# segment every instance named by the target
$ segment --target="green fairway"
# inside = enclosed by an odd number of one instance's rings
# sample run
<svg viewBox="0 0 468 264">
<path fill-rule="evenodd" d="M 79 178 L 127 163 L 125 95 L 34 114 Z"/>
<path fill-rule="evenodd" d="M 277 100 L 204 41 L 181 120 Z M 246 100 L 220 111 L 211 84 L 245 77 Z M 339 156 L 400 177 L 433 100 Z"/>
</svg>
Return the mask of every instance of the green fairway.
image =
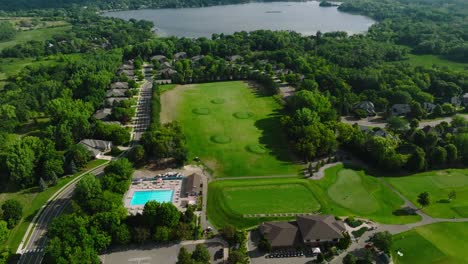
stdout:
<svg viewBox="0 0 468 264">
<path fill-rule="evenodd" d="M 423 211 L 432 216 L 441 218 L 464 217 L 468 217 L 468 170 L 449 169 L 449 170 L 434 171 L 417 174 L 411 176 L 396 178 L 387 178 L 385 179 L 407 198 L 417 205 L 417 196 L 423 192 L 427 192 L 430 194 L 431 204 L 423 209 Z M 451 191 L 455 191 L 457 198 L 450 201 L 448 195 Z"/>
<path fill-rule="evenodd" d="M 410 53 L 408 62 L 412 65 L 414 66 L 431 67 L 435 65 L 439 67 L 446 67 L 453 70 L 467 70 L 468 68 L 468 63 L 465 63 L 457 62 L 445 59 L 439 56 L 433 55 L 417 55 L 411 54 Z"/>
<path fill-rule="evenodd" d="M 190 158 L 199 157 L 203 163 L 213 170 L 215 177 L 227 177 L 277 175 L 297 175 L 300 168 L 295 162 L 280 125 L 281 107 L 271 96 L 265 96 L 259 91 L 254 91 L 243 82 L 237 81 L 235 82 L 226 82 L 179 86 L 162 94 L 161 99 L 162 105 L 161 122 L 167 122 L 173 120 L 180 122 L 187 137 L 190 154 Z"/>
<path fill-rule="evenodd" d="M 323 214 L 331 214 L 337 216 L 357 216 L 388 224 L 400 224 L 416 222 L 422 219 L 417 215 L 401 215 L 396 212 L 405 203 L 398 195 L 393 192 L 378 179 L 370 176 L 361 171 L 346 169 L 341 164 L 325 170 L 326 176 L 322 179 L 317 181 L 313 180 L 296 178 L 246 180 L 223 180 L 210 183 L 208 199 L 208 217 L 211 223 L 219 227 L 229 223 L 242 228 L 251 227 L 272 218 L 245 218 L 244 214 L 304 213 L 314 212 L 318 210 Z"/>
<path fill-rule="evenodd" d="M 465 249 L 468 244 L 468 223 L 438 223 L 415 228 L 409 231 L 394 236 L 393 259 L 395 263 L 404 264 L 413 264 L 442 263 L 446 264 L 453 263 L 453 264 L 464 263 L 468 260 L 468 251 Z M 400 257 L 396 253 L 397 249 L 404 255 Z"/>
<path fill-rule="evenodd" d="M 22 43 L 33 40 L 39 41 L 43 41 L 51 38 L 55 35 L 60 34 L 71 28 L 70 26 L 62 26 L 58 27 L 53 27 L 45 28 L 30 30 L 21 31 L 17 34 L 13 40 L 4 42 L 0 42 L 0 51 L 5 48 L 14 46 L 14 45 Z"/>
<path fill-rule="evenodd" d="M 275 219 L 274 217 L 252 218 L 246 218 L 242 216 L 245 214 L 262 214 L 285 213 L 311 213 L 320 209 L 320 205 L 314 195 L 313 190 L 310 186 L 308 180 L 292 178 L 286 179 L 273 179 L 216 181 L 210 184 L 209 188 L 208 203 L 208 217 L 211 223 L 219 227 L 229 223 L 237 226 L 243 228 L 254 226 L 260 222 Z"/>
</svg>

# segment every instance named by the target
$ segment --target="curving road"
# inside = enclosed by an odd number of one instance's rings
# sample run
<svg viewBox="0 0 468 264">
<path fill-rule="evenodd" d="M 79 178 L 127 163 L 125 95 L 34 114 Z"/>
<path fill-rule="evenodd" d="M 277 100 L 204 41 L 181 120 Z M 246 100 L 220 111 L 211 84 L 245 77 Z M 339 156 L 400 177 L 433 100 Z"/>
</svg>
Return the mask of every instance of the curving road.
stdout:
<svg viewBox="0 0 468 264">
<path fill-rule="evenodd" d="M 33 228 L 32 232 L 26 232 L 25 237 L 30 233 L 29 239 L 21 250 L 22 254 L 18 263 L 23 264 L 40 264 L 45 252 L 44 252 L 47 241 L 46 233 L 49 223 L 56 217 L 63 213 L 63 212 L 67 207 L 71 199 L 76 186 L 79 181 L 85 174 L 90 173 L 97 175 L 103 174 L 105 166 L 109 163 L 105 163 L 97 167 L 85 172 L 72 181 L 69 185 L 65 186 L 57 196 L 53 198 L 44 206 L 42 211 L 36 221 L 33 220 Z"/>
</svg>

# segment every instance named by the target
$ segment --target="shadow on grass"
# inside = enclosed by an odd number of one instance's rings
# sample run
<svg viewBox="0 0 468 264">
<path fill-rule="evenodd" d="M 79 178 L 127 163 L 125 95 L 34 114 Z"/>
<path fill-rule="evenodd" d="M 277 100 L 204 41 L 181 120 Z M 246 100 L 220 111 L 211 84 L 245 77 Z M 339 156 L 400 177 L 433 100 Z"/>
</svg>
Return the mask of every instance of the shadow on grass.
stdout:
<svg viewBox="0 0 468 264">
<path fill-rule="evenodd" d="M 398 216 L 406 216 L 417 215 L 416 211 L 417 211 L 416 209 L 409 207 L 404 207 L 399 209 L 398 209 L 392 212 L 393 215 Z"/>
<path fill-rule="evenodd" d="M 292 152 L 291 148 L 288 144 L 286 135 L 280 123 L 280 119 L 283 114 L 281 110 L 276 110 L 266 118 L 258 120 L 254 124 L 262 133 L 259 139 L 259 143 L 263 145 L 268 149 L 270 154 L 280 161 L 291 163 L 297 163 L 299 162 Z"/>
<path fill-rule="evenodd" d="M 441 199 L 437 201 L 437 203 L 441 203 L 446 204 L 450 203 L 450 200 L 446 199 Z"/>
</svg>

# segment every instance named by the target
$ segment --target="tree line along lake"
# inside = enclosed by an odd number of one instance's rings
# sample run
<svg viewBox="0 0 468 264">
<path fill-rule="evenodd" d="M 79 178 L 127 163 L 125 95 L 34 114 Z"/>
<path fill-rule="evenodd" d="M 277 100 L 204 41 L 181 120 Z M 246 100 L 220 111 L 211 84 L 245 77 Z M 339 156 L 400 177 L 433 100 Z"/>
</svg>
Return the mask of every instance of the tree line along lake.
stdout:
<svg viewBox="0 0 468 264">
<path fill-rule="evenodd" d="M 306 35 L 313 35 L 318 31 L 325 32 L 344 31 L 349 34 L 364 33 L 375 21 L 367 17 L 338 11 L 337 7 L 320 7 L 319 2 L 310 1 L 308 2 L 281 2 L 253 3 L 195 8 L 163 9 L 146 9 L 110 12 L 103 13 L 104 16 L 120 18 L 127 20 L 132 19 L 141 19 L 154 22 L 157 34 L 163 36 L 172 36 L 196 38 L 201 37 L 210 37 L 215 33 L 231 34 L 240 31 L 250 31 L 262 29 L 275 30 L 291 30 Z"/>
</svg>

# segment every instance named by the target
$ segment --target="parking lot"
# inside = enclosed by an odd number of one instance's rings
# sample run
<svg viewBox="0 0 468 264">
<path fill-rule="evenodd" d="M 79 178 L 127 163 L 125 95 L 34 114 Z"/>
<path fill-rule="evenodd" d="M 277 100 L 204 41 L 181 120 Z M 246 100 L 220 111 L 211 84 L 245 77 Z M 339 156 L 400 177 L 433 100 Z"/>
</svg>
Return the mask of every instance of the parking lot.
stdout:
<svg viewBox="0 0 468 264">
<path fill-rule="evenodd" d="M 194 250 L 197 243 L 196 241 L 186 241 L 182 244 L 156 245 L 135 246 L 133 247 L 117 248 L 112 251 L 100 256 L 103 263 L 116 264 L 175 264 L 177 261 L 177 257 L 182 246 L 186 248 L 190 253 Z M 212 258 L 212 263 L 223 263 L 219 253 L 215 253 L 223 249 L 221 244 L 213 242 L 207 242 L 205 243 Z M 215 254 L 217 255 L 217 260 L 214 259 Z"/>
</svg>

